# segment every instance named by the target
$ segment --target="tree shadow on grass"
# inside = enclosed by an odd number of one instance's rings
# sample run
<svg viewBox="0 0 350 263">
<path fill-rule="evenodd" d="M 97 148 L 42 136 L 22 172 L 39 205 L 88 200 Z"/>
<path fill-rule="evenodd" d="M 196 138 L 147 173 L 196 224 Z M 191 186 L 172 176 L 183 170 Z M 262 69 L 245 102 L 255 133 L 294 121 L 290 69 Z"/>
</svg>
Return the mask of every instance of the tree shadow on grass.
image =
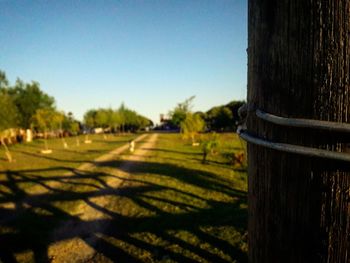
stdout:
<svg viewBox="0 0 350 263">
<path fill-rule="evenodd" d="M 97 142 L 105 144 L 112 144 L 116 145 L 117 148 L 119 144 L 120 146 L 129 142 L 131 140 L 123 140 L 113 141 L 108 138 L 109 137 L 108 135 L 107 139 L 93 139 L 94 142 Z"/>
<path fill-rule="evenodd" d="M 137 173 L 145 173 L 156 174 L 160 176 L 169 177 L 181 181 L 185 184 L 194 185 L 192 186 L 202 187 L 203 189 L 212 190 L 232 195 L 237 195 L 240 197 L 246 197 L 246 192 L 244 191 L 238 190 L 232 187 L 231 182 L 224 179 L 220 177 L 215 174 L 208 172 L 199 170 L 195 170 L 189 169 L 175 165 L 159 163 L 148 162 L 134 161 L 128 161 L 116 160 L 118 161 L 113 161 L 105 162 L 98 165 L 105 166 L 117 168 L 122 170 L 126 172 Z"/>
<path fill-rule="evenodd" d="M 244 236 L 247 228 L 246 192 L 235 189 L 226 181 L 212 173 L 180 167 L 175 165 L 134 161 L 126 161 L 100 162 L 99 166 L 107 169 L 116 168 L 132 174 L 129 178 L 125 178 L 116 174 L 69 170 L 73 175 L 63 175 L 61 167 L 51 168 L 58 170 L 56 175 L 46 177 L 37 174 L 40 170 L 7 171 L 0 182 L 6 190 L 0 191 L 0 262 L 19 262 L 18 254 L 30 251 L 35 262 L 50 262 L 48 248 L 53 243 L 79 237 L 97 252 L 92 262 L 103 262 L 103 257 L 117 262 L 159 261 L 174 260 L 178 262 L 191 262 L 203 259 L 212 262 L 247 262 L 246 252 L 242 251 L 238 243 L 227 235 L 223 237 L 220 229 L 233 229 L 238 236 Z M 84 221 L 77 215 L 71 214 L 57 204 L 76 202 L 83 203 L 106 216 L 100 219 Z M 92 200 L 96 197 L 113 197 L 119 200 L 104 207 Z M 38 193 L 31 193 L 22 187 L 26 183 L 41 186 L 45 191 Z M 109 177 L 124 180 L 121 188 L 112 188 L 107 182 Z M 231 197 L 224 201 L 218 201 L 212 194 L 217 193 Z M 161 179 L 153 181 L 141 174 L 151 174 Z M 56 231 L 66 224 L 71 225 L 70 231 Z M 201 189 L 200 193 L 185 190 L 187 186 Z M 130 209 L 126 211 L 121 199 L 129 201 Z M 166 185 L 167 180 L 181 182 L 177 185 Z M 132 213 L 131 209 L 142 209 L 136 213 Z M 49 182 L 58 182 L 53 187 Z M 176 196 L 183 196 L 179 200 Z M 213 233 L 210 229 L 217 229 Z M 71 258 L 73 262 L 77 259 Z"/>
<path fill-rule="evenodd" d="M 58 162 L 67 163 L 82 163 L 80 164 L 87 163 L 93 163 L 92 161 L 88 160 L 70 160 L 58 158 L 37 153 L 31 153 L 23 151 L 13 150 L 13 152 L 17 152 L 25 155 L 32 156 L 43 159 L 45 159 Z"/>
<path fill-rule="evenodd" d="M 145 147 L 141 149 L 143 149 L 149 151 L 161 152 L 170 153 L 174 153 L 188 155 L 202 155 L 202 153 L 198 152 L 188 152 L 175 150 L 171 150 L 162 148 L 149 148 Z M 200 151 L 200 148 L 199 149 Z"/>
</svg>

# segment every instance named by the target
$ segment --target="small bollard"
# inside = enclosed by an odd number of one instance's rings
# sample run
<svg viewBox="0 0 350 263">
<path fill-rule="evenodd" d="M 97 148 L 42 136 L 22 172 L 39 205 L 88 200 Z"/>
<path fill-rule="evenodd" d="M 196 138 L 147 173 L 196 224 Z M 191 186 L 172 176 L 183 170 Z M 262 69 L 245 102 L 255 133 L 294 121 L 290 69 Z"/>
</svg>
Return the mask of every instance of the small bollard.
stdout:
<svg viewBox="0 0 350 263">
<path fill-rule="evenodd" d="M 134 152 L 135 143 L 134 140 L 130 140 L 129 145 L 129 150 L 131 153 Z"/>
</svg>

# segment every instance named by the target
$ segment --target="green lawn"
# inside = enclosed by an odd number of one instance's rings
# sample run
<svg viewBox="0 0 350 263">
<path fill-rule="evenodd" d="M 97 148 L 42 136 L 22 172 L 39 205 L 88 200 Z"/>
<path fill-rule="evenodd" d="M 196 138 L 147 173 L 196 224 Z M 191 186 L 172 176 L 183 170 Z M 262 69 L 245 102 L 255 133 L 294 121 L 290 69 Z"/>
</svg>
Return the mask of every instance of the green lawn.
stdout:
<svg viewBox="0 0 350 263">
<path fill-rule="evenodd" d="M 73 169 L 126 142 L 130 137 L 110 137 L 107 141 L 100 137 L 92 138 L 94 144 L 74 146 L 73 138 L 68 143 L 72 146 L 65 151 L 59 139 L 48 142 L 54 151 L 51 155 L 43 156 L 38 153 L 41 142 L 10 147 L 17 162 L 9 164 L 0 159 L 0 257 L 3 261 L 44 262 L 55 259 L 50 258 L 49 247 L 53 244 L 76 238 L 81 239 L 97 252 L 89 261 L 94 262 L 118 261 L 123 262 L 247 262 L 247 202 L 246 198 L 247 184 L 245 167 L 238 165 L 229 165 L 224 154 L 243 151 L 243 146 L 235 134 L 220 134 L 220 149 L 216 154 L 209 157 L 209 164 L 201 164 L 202 158 L 199 147 L 194 147 L 188 144 L 177 134 L 160 134 L 155 146 L 149 149 L 146 157 L 138 159 L 129 159 L 130 153 L 125 153 L 110 161 L 103 162 L 94 170 L 81 172 Z M 51 232 L 65 222 L 69 222 L 83 227 L 86 231 L 78 232 L 73 231 L 56 236 Z M 99 218 L 83 219 L 81 208 L 83 204 L 103 215 Z M 106 227 L 95 232 L 93 227 L 98 223 Z M 116 179 L 122 182 L 116 189 L 111 182 Z M 141 141 L 135 146 L 140 148 Z M 123 172 L 131 174 L 126 177 Z M 70 170 L 73 174 L 67 175 Z"/>
<path fill-rule="evenodd" d="M 4 150 L 2 145 L 0 149 L 0 171 L 8 170 L 41 169 L 51 168 L 54 166 L 62 166 L 68 168 L 73 168 L 78 166 L 82 163 L 90 161 L 104 153 L 109 151 L 135 137 L 135 135 L 124 135 L 118 136 L 112 135 L 108 135 L 106 140 L 102 135 L 93 134 L 88 137 L 92 142 L 91 144 L 84 144 L 85 136 L 78 136 L 78 139 L 81 145 L 77 146 L 77 137 L 64 138 L 69 148 L 64 149 L 62 139 L 48 139 L 48 147 L 53 150 L 53 154 L 41 154 L 40 152 L 44 147 L 44 139 L 35 140 L 31 143 L 19 144 L 15 144 L 9 147 L 15 161 L 11 163 L 6 162 Z"/>
<path fill-rule="evenodd" d="M 13 157 L 14 161 L 10 163 L 6 161 L 5 155 L 3 147 L 1 147 L 0 154 L 0 195 L 2 191 L 8 192 L 12 190 L 1 182 L 5 181 L 10 181 L 10 175 L 17 176 L 17 178 L 13 178 L 17 183 L 20 181 L 20 189 L 23 190 L 37 184 L 37 179 L 43 178 L 48 179 L 71 171 L 84 163 L 93 161 L 97 157 L 106 153 L 117 147 L 127 143 L 130 139 L 135 138 L 135 135 L 125 135 L 119 136 L 109 135 L 106 140 L 102 135 L 89 135 L 89 139 L 93 142 L 90 144 L 84 144 L 85 135 L 77 137 L 81 145 L 77 146 L 76 137 L 65 138 L 68 148 L 64 149 L 62 139 L 48 139 L 48 147 L 54 151 L 50 154 L 43 154 L 39 152 L 44 148 L 44 140 L 36 140 L 31 143 L 21 144 L 15 144 L 9 147 L 11 153 Z M 23 178 L 21 180 L 16 179 Z"/>
</svg>

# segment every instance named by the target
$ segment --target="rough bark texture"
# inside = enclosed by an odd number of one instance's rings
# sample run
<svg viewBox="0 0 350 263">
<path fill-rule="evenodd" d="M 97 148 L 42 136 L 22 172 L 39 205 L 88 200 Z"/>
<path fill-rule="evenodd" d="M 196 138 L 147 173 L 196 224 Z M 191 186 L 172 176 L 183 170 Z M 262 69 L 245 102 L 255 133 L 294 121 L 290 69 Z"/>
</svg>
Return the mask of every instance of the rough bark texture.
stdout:
<svg viewBox="0 0 350 263">
<path fill-rule="evenodd" d="M 249 0 L 248 75 L 248 105 L 279 116 L 305 118 L 350 123 L 350 0 Z M 249 178 L 249 262 L 350 262 L 350 164 L 313 158 L 279 152 L 248 144 Z M 346 143 L 350 142 L 349 135 L 329 133 L 312 130 L 276 126 L 257 119 L 253 112 L 249 112 L 247 122 L 248 131 L 254 135 L 273 141 L 323 148 L 336 151 L 346 151 Z"/>
</svg>

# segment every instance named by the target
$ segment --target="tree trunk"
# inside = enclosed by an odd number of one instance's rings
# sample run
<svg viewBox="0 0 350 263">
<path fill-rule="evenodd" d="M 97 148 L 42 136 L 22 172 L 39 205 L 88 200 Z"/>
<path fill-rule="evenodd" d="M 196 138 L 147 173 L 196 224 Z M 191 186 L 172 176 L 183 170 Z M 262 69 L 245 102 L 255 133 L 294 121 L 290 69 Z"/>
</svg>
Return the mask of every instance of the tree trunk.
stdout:
<svg viewBox="0 0 350 263">
<path fill-rule="evenodd" d="M 48 135 L 47 137 L 47 132 L 45 129 L 44 134 L 44 145 L 45 149 L 43 150 L 48 150 L 48 144 L 47 139 Z"/>
<path fill-rule="evenodd" d="M 343 122 L 350 122 L 350 39 L 350 0 L 249 0 L 248 53 L 248 104 L 250 109 L 258 108 L 279 116 Z M 249 204 L 249 259 L 251 263 L 260 262 L 350 262 L 350 164 L 284 153 L 251 144 L 248 144 Z M 272 141 L 322 148 L 341 152 L 346 150 L 346 143 L 350 142 L 349 136 L 306 129 L 283 127 L 267 123 L 257 118 L 254 111 L 249 111 L 247 121 L 247 129 L 252 135 Z"/>
<path fill-rule="evenodd" d="M 5 154 L 9 162 L 12 162 L 13 158 L 12 160 L 12 156 L 6 144 L 4 139 L 2 137 L 1 139 L 1 143 L 3 146 L 5 150 Z"/>
</svg>

